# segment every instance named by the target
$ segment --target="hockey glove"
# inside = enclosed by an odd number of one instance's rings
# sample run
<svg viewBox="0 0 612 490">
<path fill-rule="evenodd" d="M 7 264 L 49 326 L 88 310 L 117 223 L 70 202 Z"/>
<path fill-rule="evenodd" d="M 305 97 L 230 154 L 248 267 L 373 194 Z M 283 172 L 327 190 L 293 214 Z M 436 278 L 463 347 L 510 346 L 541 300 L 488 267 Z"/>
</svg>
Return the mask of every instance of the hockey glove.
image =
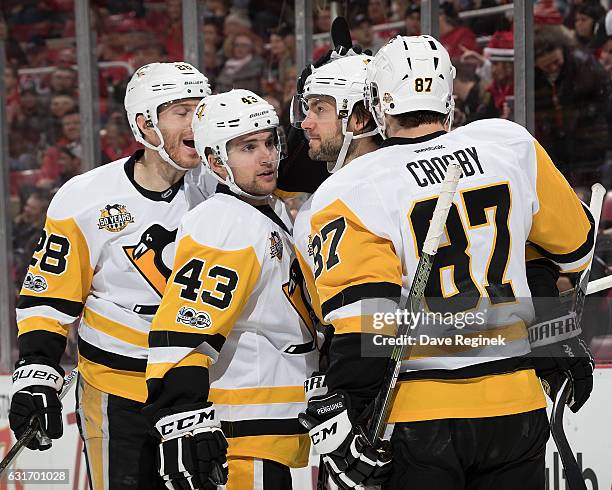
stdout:
<svg viewBox="0 0 612 490">
<path fill-rule="evenodd" d="M 18 360 L 12 377 L 13 381 L 9 414 L 9 424 L 18 440 L 33 422 L 40 428 L 35 436 L 26 447 L 35 450 L 48 450 L 51 446 L 51 439 L 58 439 L 63 435 L 62 404 L 58 398 L 63 386 L 64 372 L 62 368 L 46 358 L 39 357 Z"/>
<path fill-rule="evenodd" d="M 306 412 L 299 415 L 299 421 L 308 431 L 315 451 L 322 456 L 323 461 L 326 466 L 333 481 L 340 489 L 351 489 L 359 486 L 379 485 L 386 481 L 391 469 L 391 449 L 388 441 L 377 441 L 373 444 L 369 442 L 361 426 L 354 427 L 348 417 L 347 398 L 343 392 L 334 392 L 329 394 L 310 398 Z"/>
<path fill-rule="evenodd" d="M 228 467 L 226 456 L 228 445 L 219 422 L 215 416 L 215 406 L 209 403 L 179 407 L 182 411 L 172 410 L 162 410 L 155 423 L 155 428 L 161 439 L 156 459 L 158 470 L 169 490 L 212 490 L 227 482 L 228 474 Z"/>
<path fill-rule="evenodd" d="M 572 387 L 572 393 L 568 401 L 568 406 L 573 412 L 577 412 L 589 398 L 593 387 L 593 373 L 595 364 L 591 351 L 582 338 L 580 329 L 575 325 L 575 314 L 571 311 L 569 314 L 539 323 L 529 328 L 533 361 L 536 373 L 541 379 L 547 394 L 553 401 L 567 376 Z"/>
</svg>

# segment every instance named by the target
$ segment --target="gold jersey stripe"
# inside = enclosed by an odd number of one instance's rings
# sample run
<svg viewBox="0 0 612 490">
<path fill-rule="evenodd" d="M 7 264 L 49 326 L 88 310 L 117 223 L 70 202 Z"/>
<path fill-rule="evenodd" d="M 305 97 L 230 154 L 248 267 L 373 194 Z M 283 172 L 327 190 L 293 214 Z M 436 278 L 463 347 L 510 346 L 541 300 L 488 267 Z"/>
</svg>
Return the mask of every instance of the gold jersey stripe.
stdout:
<svg viewBox="0 0 612 490">
<path fill-rule="evenodd" d="M 528 244 L 525 249 L 525 258 L 526 262 L 527 262 L 544 258 L 544 256 L 536 249 Z"/>
<path fill-rule="evenodd" d="M 308 458 L 310 450 L 310 440 L 308 434 L 302 434 L 298 435 L 285 435 L 281 436 L 275 435 L 250 436 L 244 437 L 228 438 L 228 442 L 229 446 L 227 455 L 228 459 L 234 457 L 249 457 L 263 459 L 269 459 L 293 468 L 305 467 L 308 463 Z"/>
<path fill-rule="evenodd" d="M 228 466 L 229 474 L 228 481 L 226 485 L 226 490 L 255 490 L 254 458 L 228 458 Z"/>
<path fill-rule="evenodd" d="M 345 220 L 346 226 L 341 237 L 328 237 L 323 243 L 321 254 L 323 263 L 327 263 L 331 254 L 337 256 L 337 263 L 331 268 L 323 267 L 322 272 L 316 280 L 316 285 L 319 292 L 322 309 L 326 302 L 340 294 L 349 287 L 360 284 L 377 283 L 386 283 L 402 285 L 402 277 L 400 260 L 396 253 L 392 242 L 372 233 L 343 201 L 337 199 L 326 207 L 314 213 L 311 219 L 312 235 L 319 235 L 324 226 L 342 216 Z M 338 243 L 335 251 L 331 249 L 333 241 Z M 355 279 L 347 284 L 347 278 Z"/>
<path fill-rule="evenodd" d="M 196 352 L 192 352 L 177 363 L 152 363 L 147 365 L 146 372 L 146 379 L 161 378 L 171 369 L 179 367 L 193 366 L 209 368 L 212 364 L 212 359 L 207 355 Z"/>
<path fill-rule="evenodd" d="M 209 400 L 217 404 L 236 405 L 261 404 L 282 403 L 297 403 L 305 401 L 303 386 L 280 386 L 278 387 L 258 387 L 250 388 L 230 389 L 210 388 Z"/>
<path fill-rule="evenodd" d="M 420 421 L 450 418 L 477 418 L 510 415 L 547 407 L 541 383 L 533 370 L 522 370 L 517 372 L 466 379 L 436 380 L 415 380 L 398 382 L 398 387 L 389 418 L 389 423 Z"/>
<path fill-rule="evenodd" d="M 532 228 L 528 239 L 552 254 L 558 255 L 569 254 L 578 250 L 587 240 L 591 225 L 578 198 L 565 179 L 556 167 L 545 150 L 538 142 L 534 140 L 537 164 L 537 179 L 536 186 L 538 199 L 540 206 L 538 211 L 533 217 Z"/>
<path fill-rule="evenodd" d="M 290 191 L 284 191 L 277 188 L 273 193 L 273 195 L 279 198 L 284 201 L 288 199 L 294 198 L 299 196 L 303 193 L 302 192 Z"/>
<path fill-rule="evenodd" d="M 365 315 L 363 316 L 357 316 L 335 319 L 332 321 L 335 329 L 334 335 L 354 333 L 361 333 L 378 334 L 386 336 L 395 336 L 396 332 L 396 323 L 384 323 L 384 325 L 379 326 L 372 315 Z"/>
<path fill-rule="evenodd" d="M 144 403 L 147 398 L 147 388 L 145 378 L 145 373 L 128 371 L 117 370 L 91 361 L 80 355 L 79 354 L 78 368 L 81 375 L 89 384 L 101 391 L 118 396 Z"/>
<path fill-rule="evenodd" d="M 47 218 L 44 229 L 48 238 L 52 234 L 66 238 L 70 245 L 69 252 L 65 255 L 66 265 L 65 270 L 58 274 L 54 274 L 40 270 L 41 261 L 45 258 L 47 247 L 33 253 L 33 258 L 36 262 L 35 266 L 29 266 L 28 270 L 36 275 L 42 275 L 45 279 L 48 286 L 46 290 L 35 294 L 38 297 L 58 298 L 75 302 L 84 303 L 89 293 L 94 272 L 91 263 L 89 248 L 86 240 L 76 221 L 72 218 L 57 220 Z M 29 291 L 22 289 L 21 295 L 32 295 Z"/>
<path fill-rule="evenodd" d="M 32 316 L 18 322 L 18 327 L 19 335 L 34 331 L 39 331 L 41 330 L 59 334 L 64 336 L 68 336 L 70 327 L 70 324 L 67 325 L 63 325 L 53 318 L 37 316 Z"/>
<path fill-rule="evenodd" d="M 133 345 L 144 348 L 148 348 L 148 333 L 137 330 L 112 320 L 86 307 L 84 311 L 84 320 L 88 326 L 124 342 Z"/>
</svg>

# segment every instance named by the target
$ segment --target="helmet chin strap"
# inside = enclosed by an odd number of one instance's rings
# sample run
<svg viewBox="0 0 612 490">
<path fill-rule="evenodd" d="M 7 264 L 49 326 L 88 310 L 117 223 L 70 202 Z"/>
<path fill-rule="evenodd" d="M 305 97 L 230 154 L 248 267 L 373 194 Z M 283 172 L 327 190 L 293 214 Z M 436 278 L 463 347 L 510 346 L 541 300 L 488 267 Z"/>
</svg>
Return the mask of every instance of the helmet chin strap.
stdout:
<svg viewBox="0 0 612 490">
<path fill-rule="evenodd" d="M 181 166 L 177 163 L 173 161 L 167 152 L 164 147 L 165 143 L 164 139 L 158 127 L 154 123 L 153 129 L 157 135 L 160 141 L 160 144 L 156 146 L 146 141 L 144 137 L 139 137 L 139 142 L 143 144 L 144 146 L 157 152 L 164 161 L 177 170 L 182 171 L 187 171 L 191 168 Z"/>
<path fill-rule="evenodd" d="M 352 132 L 347 130 L 347 118 L 344 118 L 342 126 L 344 136 L 343 143 L 335 163 L 333 162 L 327 162 L 327 169 L 332 174 L 338 171 L 344 164 L 352 140 L 355 140 L 373 136 L 378 133 L 378 129 L 375 129 L 368 132 L 356 135 Z"/>
<path fill-rule="evenodd" d="M 214 177 L 220 182 L 225 185 L 235 194 L 239 196 L 260 201 L 267 200 L 271 194 L 259 195 L 250 194 L 239 187 L 235 182 L 234 176 L 230 166 L 219 156 L 216 157 L 220 160 L 221 165 L 226 169 L 228 175 L 226 179 L 224 179 L 215 172 L 207 165 L 205 166 Z M 276 167 L 274 171 L 276 178 L 278 175 L 278 166 L 280 159 L 280 155 L 276 163 Z"/>
</svg>

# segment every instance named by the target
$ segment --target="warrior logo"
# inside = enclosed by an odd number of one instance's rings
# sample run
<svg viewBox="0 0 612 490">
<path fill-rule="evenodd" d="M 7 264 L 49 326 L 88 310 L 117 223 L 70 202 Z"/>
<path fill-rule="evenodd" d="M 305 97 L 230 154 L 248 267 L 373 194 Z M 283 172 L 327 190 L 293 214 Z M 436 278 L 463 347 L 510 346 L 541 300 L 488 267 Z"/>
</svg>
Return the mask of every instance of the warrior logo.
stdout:
<svg viewBox="0 0 612 490">
<path fill-rule="evenodd" d="M 183 324 L 199 329 L 205 329 L 210 327 L 212 323 L 212 320 L 210 316 L 207 312 L 194 310 L 193 308 L 182 306 L 177 314 L 176 321 Z"/>
<path fill-rule="evenodd" d="M 167 264 L 172 265 L 173 248 L 168 246 L 173 245 L 176 237 L 177 230 L 170 231 L 158 224 L 153 224 L 142 233 L 139 243 L 133 246 L 124 246 L 123 249 L 130 261 L 144 278 L 160 297 L 162 297 L 167 281 L 171 274 L 171 269 Z"/>
<path fill-rule="evenodd" d="M 280 235 L 277 231 L 273 231 L 269 239 L 271 243 L 270 248 L 271 256 L 272 258 L 276 257 L 279 261 L 282 259 L 283 247 L 283 243 L 281 239 Z"/>
<path fill-rule="evenodd" d="M 48 290 L 48 285 L 46 280 L 43 276 L 35 275 L 30 272 L 28 272 L 24 280 L 23 287 L 25 289 L 38 293 Z"/>
<path fill-rule="evenodd" d="M 119 232 L 126 228 L 128 224 L 133 223 L 134 219 L 132 215 L 127 210 L 126 206 L 119 204 L 115 204 L 111 205 L 107 205 L 102 209 L 100 211 L 100 217 L 98 223 L 98 229 L 105 229 L 110 232 Z"/>
</svg>

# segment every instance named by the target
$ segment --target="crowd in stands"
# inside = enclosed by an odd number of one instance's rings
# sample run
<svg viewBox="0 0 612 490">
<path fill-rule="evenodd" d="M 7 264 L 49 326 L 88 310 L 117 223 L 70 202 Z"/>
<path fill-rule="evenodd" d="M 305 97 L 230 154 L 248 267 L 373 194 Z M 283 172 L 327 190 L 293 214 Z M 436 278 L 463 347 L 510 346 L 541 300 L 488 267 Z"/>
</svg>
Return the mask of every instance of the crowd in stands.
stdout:
<svg viewBox="0 0 612 490">
<path fill-rule="evenodd" d="M 0 9 L 0 37 L 5 38 L 7 65 L 4 75 L 9 142 L 15 269 L 15 285 L 21 283 L 52 193 L 81 170 L 81 153 L 74 11 L 73 0 L 3 0 Z M 605 17 L 612 4 L 611 0 L 538 0 L 534 3 L 535 115 L 535 135 L 577 191 L 599 180 L 612 189 L 612 14 Z M 288 125 L 288 105 L 296 89 L 294 2 L 285 0 L 205 0 L 204 68 L 215 93 L 235 88 L 251 89 L 265 97 L 278 111 L 283 122 Z M 99 63 L 100 119 L 101 165 L 128 155 L 138 148 L 128 127 L 122 104 L 127 81 L 136 68 L 153 61 L 180 61 L 183 57 L 182 0 L 92 0 L 91 22 L 96 32 L 96 51 Z M 489 117 L 514 118 L 514 45 L 511 9 L 490 15 L 464 17 L 463 12 L 505 4 L 510 0 L 450 0 L 440 4 L 440 39 L 449 52 L 456 67 L 454 127 Z M 416 35 L 420 33 L 420 0 L 346 0 L 340 3 L 346 10 L 354 42 L 375 53 L 395 34 Z M 332 19 L 329 1 L 316 1 L 313 14 L 314 33 L 329 33 Z M 329 36 L 315 36 L 313 59 L 329 50 Z M 612 245 L 600 255 L 612 265 Z"/>
</svg>

